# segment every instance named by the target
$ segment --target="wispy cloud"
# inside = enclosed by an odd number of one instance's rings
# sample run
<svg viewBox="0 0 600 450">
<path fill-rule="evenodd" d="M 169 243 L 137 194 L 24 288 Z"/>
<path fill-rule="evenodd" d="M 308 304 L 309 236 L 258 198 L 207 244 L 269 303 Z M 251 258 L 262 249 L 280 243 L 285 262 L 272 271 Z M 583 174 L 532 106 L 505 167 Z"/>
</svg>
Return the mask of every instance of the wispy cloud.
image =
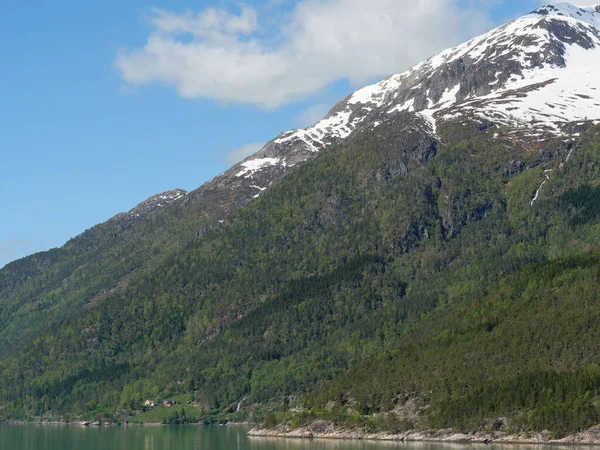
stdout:
<svg viewBox="0 0 600 450">
<path fill-rule="evenodd" d="M 324 104 L 317 104 L 310 107 L 299 114 L 298 113 L 297 119 L 302 127 L 307 127 L 313 125 L 326 115 L 330 108 L 330 107 Z"/>
<path fill-rule="evenodd" d="M 227 153 L 226 157 L 227 163 L 234 164 L 259 151 L 265 144 L 264 142 L 262 143 L 253 143 L 247 144 L 237 148 L 231 150 Z"/>
<path fill-rule="evenodd" d="M 485 10 L 493 0 L 473 2 L 457 0 L 301 0 L 273 27 L 269 16 L 261 17 L 253 7 L 245 5 L 237 12 L 211 7 L 198 12 L 187 11 L 180 14 L 159 9 L 152 10 L 148 19 L 152 27 L 146 45 L 140 48 L 124 49 L 117 56 L 115 64 L 126 82 L 135 85 L 158 83 L 173 86 L 181 97 L 194 99 L 203 98 L 224 102 L 252 104 L 267 108 L 274 108 L 318 93 L 335 81 L 346 79 L 354 85 L 364 84 L 376 77 L 398 72 L 431 55 L 488 28 L 490 24 Z"/>
</svg>

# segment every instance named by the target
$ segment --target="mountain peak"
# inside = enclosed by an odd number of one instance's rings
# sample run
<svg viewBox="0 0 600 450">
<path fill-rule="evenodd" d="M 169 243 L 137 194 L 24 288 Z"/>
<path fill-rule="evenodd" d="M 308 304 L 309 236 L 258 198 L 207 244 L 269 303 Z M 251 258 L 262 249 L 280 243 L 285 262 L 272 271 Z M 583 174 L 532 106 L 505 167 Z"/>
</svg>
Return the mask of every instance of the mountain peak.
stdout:
<svg viewBox="0 0 600 450">
<path fill-rule="evenodd" d="M 594 18 L 598 19 L 600 12 L 600 3 L 596 6 L 578 6 L 572 3 L 566 2 L 561 2 L 559 3 L 549 4 L 539 7 L 531 13 L 534 14 L 545 16 L 549 15 L 564 16 L 575 18 L 579 20 L 587 18 Z"/>
</svg>

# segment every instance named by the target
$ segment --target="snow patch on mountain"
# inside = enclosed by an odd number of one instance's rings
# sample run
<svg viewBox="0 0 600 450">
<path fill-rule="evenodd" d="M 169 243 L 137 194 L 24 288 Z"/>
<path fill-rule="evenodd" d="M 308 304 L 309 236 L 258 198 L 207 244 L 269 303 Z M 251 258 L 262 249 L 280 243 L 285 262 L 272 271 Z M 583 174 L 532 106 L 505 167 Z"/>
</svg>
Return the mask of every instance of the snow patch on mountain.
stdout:
<svg viewBox="0 0 600 450">
<path fill-rule="evenodd" d="M 235 175 L 239 177 L 251 178 L 256 172 L 266 167 L 277 165 L 282 161 L 278 158 L 259 158 L 245 161 L 241 163 L 243 169 Z"/>
<path fill-rule="evenodd" d="M 542 125 L 560 134 L 561 128 L 565 123 L 600 119 L 600 57 L 600 52 L 590 56 L 590 52 L 576 45 L 567 46 L 565 58 L 569 71 L 569 76 L 563 76 L 564 68 L 554 67 L 543 70 L 531 70 L 524 73 L 523 78 L 508 82 L 505 88 L 476 100 L 464 102 L 462 106 L 468 108 L 473 102 L 484 102 L 483 106 L 475 107 L 475 114 L 480 117 L 514 126 L 531 126 Z M 510 95 L 514 92 L 526 92 L 526 95 Z M 600 40 L 596 43 L 600 45 Z"/>
<path fill-rule="evenodd" d="M 142 219 L 157 210 L 173 203 L 187 196 L 189 194 L 184 190 L 180 189 L 177 189 L 169 191 L 163 193 L 157 194 L 140 203 L 126 213 L 119 213 L 109 220 L 121 220 L 134 221 Z"/>
</svg>

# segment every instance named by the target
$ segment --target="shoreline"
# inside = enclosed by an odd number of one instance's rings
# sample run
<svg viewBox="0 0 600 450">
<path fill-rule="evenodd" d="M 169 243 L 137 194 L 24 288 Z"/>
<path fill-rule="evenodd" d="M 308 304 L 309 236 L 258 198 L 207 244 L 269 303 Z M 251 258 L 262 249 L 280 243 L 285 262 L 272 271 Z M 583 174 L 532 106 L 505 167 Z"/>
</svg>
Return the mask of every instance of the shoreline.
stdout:
<svg viewBox="0 0 600 450">
<path fill-rule="evenodd" d="M 216 426 L 238 426 L 251 427 L 256 425 L 249 422 L 229 422 L 222 424 L 208 424 L 202 421 L 177 425 L 164 424 L 160 422 L 123 422 L 119 423 L 111 422 L 89 421 L 72 421 L 68 422 L 64 421 L 48 420 L 0 420 L 0 425 L 29 425 L 52 426 L 74 426 L 86 428 L 119 427 L 193 427 Z"/>
<path fill-rule="evenodd" d="M 254 428 L 248 432 L 248 437 L 269 438 L 301 439 L 355 440 L 376 441 L 417 442 L 429 442 L 455 444 L 482 444 L 486 445 L 499 444 L 540 445 L 566 446 L 581 445 L 591 446 L 600 445 L 600 424 L 587 430 L 558 439 L 551 439 L 551 432 L 529 433 L 519 433 L 511 434 L 503 432 L 476 432 L 472 434 L 464 434 L 451 429 L 411 431 L 400 433 L 391 433 L 387 432 L 371 433 L 364 430 L 352 430 L 334 426 L 333 424 L 314 423 L 307 426 L 293 430 L 282 426 L 269 429 Z"/>
<path fill-rule="evenodd" d="M 311 439 L 334 440 L 357 440 L 379 442 L 433 443 L 470 445 L 471 444 L 492 445 L 496 444 L 511 445 L 592 446 L 600 446 L 600 424 L 586 430 L 560 439 L 551 439 L 551 433 L 546 431 L 538 433 L 528 432 L 510 434 L 505 432 L 476 432 L 472 434 L 461 433 L 451 429 L 436 430 L 430 429 L 417 431 L 413 430 L 401 433 L 392 433 L 386 432 L 370 433 L 363 429 L 349 429 L 317 421 L 307 426 L 292 430 L 285 426 L 279 426 L 275 428 L 261 428 L 255 427 L 246 432 L 249 438 L 310 440 Z M 169 427 L 170 425 L 155 422 L 135 423 L 120 423 L 77 421 L 68 422 L 60 421 L 31 421 L 6 420 L 0 421 L 0 425 L 68 426 L 87 428 L 126 427 Z M 241 423 L 229 422 L 225 424 L 211 424 L 199 423 L 178 425 L 188 427 L 211 426 L 240 426 L 249 427 L 253 425 L 245 421 Z"/>
</svg>

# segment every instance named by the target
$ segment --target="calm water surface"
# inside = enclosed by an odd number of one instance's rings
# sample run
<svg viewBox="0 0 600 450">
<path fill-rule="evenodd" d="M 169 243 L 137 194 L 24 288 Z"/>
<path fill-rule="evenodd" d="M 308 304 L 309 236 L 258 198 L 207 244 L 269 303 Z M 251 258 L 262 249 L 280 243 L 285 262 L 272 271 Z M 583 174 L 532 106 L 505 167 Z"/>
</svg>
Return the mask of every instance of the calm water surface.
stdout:
<svg viewBox="0 0 600 450">
<path fill-rule="evenodd" d="M 45 425 L 0 425 L 0 450 L 226 450 L 378 450 L 391 449 L 414 450 L 542 450 L 545 446 L 496 446 L 419 443 L 379 443 L 356 441 L 345 441 L 251 438 L 246 436 L 247 429 L 243 427 L 128 427 L 90 428 L 75 426 Z"/>
</svg>

